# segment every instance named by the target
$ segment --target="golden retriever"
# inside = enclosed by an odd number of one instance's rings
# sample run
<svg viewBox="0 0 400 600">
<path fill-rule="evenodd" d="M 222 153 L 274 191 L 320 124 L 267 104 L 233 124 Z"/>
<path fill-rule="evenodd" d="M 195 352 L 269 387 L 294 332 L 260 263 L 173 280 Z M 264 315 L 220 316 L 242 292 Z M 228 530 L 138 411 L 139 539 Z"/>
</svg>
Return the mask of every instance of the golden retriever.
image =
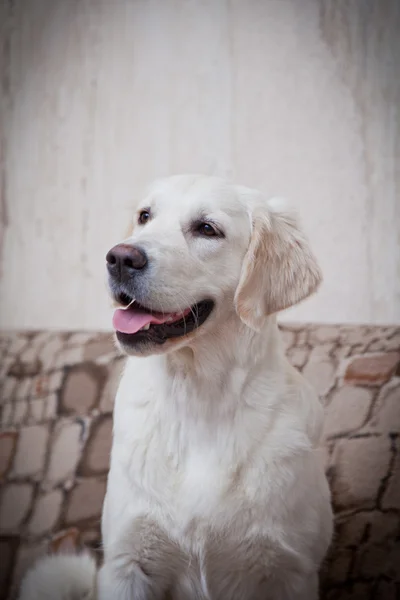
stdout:
<svg viewBox="0 0 400 600">
<path fill-rule="evenodd" d="M 102 521 L 104 563 L 97 576 L 98 600 L 191 600 L 314 600 L 318 598 L 318 571 L 332 536 L 332 515 L 329 490 L 318 450 L 324 412 L 312 388 L 286 360 L 276 322 L 276 313 L 303 300 L 316 290 L 321 280 L 321 271 L 295 216 L 282 199 L 267 200 L 262 193 L 212 177 L 184 175 L 155 182 L 138 206 L 129 236 L 106 255 L 111 294 L 117 305 L 113 320 L 119 346 L 129 356 L 116 398 L 111 463 Z"/>
</svg>

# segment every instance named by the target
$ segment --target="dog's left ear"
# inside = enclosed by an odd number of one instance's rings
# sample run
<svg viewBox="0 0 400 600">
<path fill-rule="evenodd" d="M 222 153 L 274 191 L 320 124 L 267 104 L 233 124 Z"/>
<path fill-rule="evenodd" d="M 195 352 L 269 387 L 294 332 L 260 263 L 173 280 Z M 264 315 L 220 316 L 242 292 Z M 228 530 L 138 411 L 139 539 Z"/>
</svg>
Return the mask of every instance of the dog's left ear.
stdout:
<svg viewBox="0 0 400 600">
<path fill-rule="evenodd" d="M 244 259 L 240 278 L 235 297 L 235 308 L 242 321 L 253 329 L 260 330 L 267 316 L 296 304 L 306 298 L 316 290 L 322 280 L 322 274 L 305 236 L 298 226 L 296 214 L 291 211 L 284 200 L 273 199 L 255 208 L 252 217 L 252 235 L 249 247 Z"/>
</svg>

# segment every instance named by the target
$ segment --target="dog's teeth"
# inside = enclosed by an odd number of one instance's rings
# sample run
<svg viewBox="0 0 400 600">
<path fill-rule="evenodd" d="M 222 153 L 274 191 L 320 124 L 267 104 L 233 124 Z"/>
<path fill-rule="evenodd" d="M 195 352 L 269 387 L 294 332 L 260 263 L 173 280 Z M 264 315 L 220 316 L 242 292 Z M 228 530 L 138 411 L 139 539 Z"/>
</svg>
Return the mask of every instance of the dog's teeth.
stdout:
<svg viewBox="0 0 400 600">
<path fill-rule="evenodd" d="M 148 330 L 150 327 L 150 323 L 146 325 L 141 328 L 143 330 Z"/>
<path fill-rule="evenodd" d="M 123 310 L 126 310 L 130 308 L 135 301 L 135 298 L 132 298 L 132 299 L 128 305 L 126 305 L 119 307 Z"/>
<path fill-rule="evenodd" d="M 175 317 L 171 317 L 167 319 L 166 323 L 168 323 L 173 322 L 174 318 Z"/>
</svg>

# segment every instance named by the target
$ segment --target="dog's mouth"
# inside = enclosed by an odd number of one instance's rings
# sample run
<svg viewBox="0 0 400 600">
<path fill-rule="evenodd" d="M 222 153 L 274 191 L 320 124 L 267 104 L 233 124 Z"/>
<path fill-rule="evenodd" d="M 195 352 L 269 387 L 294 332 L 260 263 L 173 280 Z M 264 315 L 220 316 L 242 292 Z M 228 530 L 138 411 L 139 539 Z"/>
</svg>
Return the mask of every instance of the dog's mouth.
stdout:
<svg viewBox="0 0 400 600">
<path fill-rule="evenodd" d="M 123 306 L 115 311 L 113 319 L 113 325 L 118 339 L 121 343 L 129 345 L 134 343 L 147 341 L 162 344 L 171 338 L 181 337 L 190 333 L 202 325 L 212 312 L 214 305 L 213 300 L 204 300 L 181 311 L 169 313 L 157 312 L 147 308 L 139 303 L 134 299 L 125 294 L 120 294 L 117 302 Z"/>
</svg>

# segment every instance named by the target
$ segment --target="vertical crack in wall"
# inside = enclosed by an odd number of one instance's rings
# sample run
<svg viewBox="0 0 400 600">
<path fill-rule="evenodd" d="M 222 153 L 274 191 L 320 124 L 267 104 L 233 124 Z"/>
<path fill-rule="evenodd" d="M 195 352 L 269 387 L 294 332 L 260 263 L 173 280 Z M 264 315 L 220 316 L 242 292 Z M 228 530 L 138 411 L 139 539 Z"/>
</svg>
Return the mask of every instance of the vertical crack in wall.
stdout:
<svg viewBox="0 0 400 600">
<path fill-rule="evenodd" d="M 98 99 L 98 84 L 96 72 L 96 64 L 100 64 L 99 53 L 99 46 L 100 42 L 96 19 L 98 17 L 95 4 L 90 4 L 83 10 L 81 30 L 82 40 L 91 40 L 88 44 L 83 46 L 84 49 L 90 48 L 90 55 L 84 57 L 87 62 L 86 67 L 89 73 L 86 92 L 87 110 L 83 139 L 83 157 L 82 172 L 80 180 L 82 195 L 84 206 L 82 212 L 81 237 L 81 266 L 86 278 L 91 279 L 91 273 L 88 258 L 88 238 L 91 212 L 89 204 L 90 198 L 90 193 L 88 196 L 88 185 L 91 185 L 87 178 L 92 176 L 93 156 L 93 146 L 96 142 L 96 114 Z"/>
<path fill-rule="evenodd" d="M 370 320 L 374 319 L 385 307 L 381 307 L 383 288 L 382 275 L 393 277 L 400 272 L 400 260 L 393 269 L 379 259 L 378 249 L 385 246 L 385 240 L 378 240 L 376 233 L 381 215 L 378 199 L 383 190 L 387 193 L 382 202 L 393 202 L 394 219 L 387 225 L 398 227 L 399 209 L 396 205 L 400 189 L 400 172 L 397 165 L 399 159 L 400 133 L 399 104 L 400 100 L 400 77 L 395 77 L 400 59 L 400 38 L 397 33 L 400 22 L 400 4 L 395 0 L 383 0 L 378 3 L 370 0 L 360 3 L 349 3 L 344 0 L 319 0 L 321 36 L 337 61 L 340 77 L 351 94 L 359 113 L 367 204 L 367 242 L 368 264 L 371 282 Z M 397 247 L 400 247 L 400 228 L 397 235 Z M 388 232 L 395 239 L 396 233 Z"/>
<path fill-rule="evenodd" d="M 0 114 L 0 278 L 2 274 L 3 262 L 3 247 L 6 228 L 8 227 L 9 223 L 7 204 L 6 165 L 6 135 L 5 131 L 6 123 L 6 116 L 11 104 L 11 74 L 10 70 L 11 42 L 11 36 L 13 20 L 13 3 L 3 3 L 0 7 Z"/>
</svg>

